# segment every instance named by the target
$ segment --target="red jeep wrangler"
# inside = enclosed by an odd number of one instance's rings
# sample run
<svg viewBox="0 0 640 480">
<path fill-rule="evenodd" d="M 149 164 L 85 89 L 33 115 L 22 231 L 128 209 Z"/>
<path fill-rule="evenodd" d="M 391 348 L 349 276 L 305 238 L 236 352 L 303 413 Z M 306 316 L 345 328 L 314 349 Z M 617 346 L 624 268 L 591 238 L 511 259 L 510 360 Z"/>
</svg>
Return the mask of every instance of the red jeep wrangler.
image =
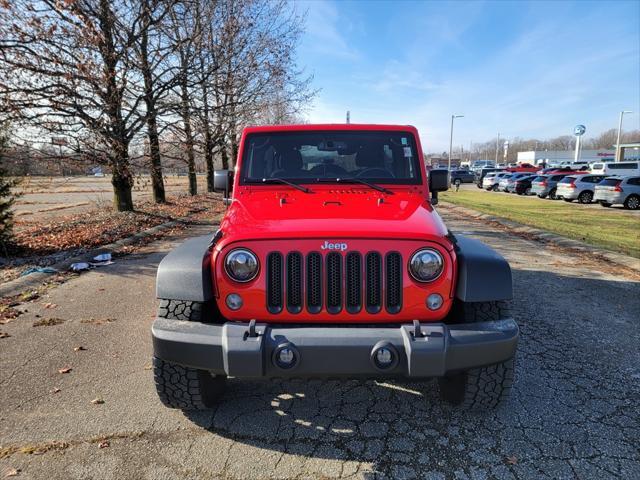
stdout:
<svg viewBox="0 0 640 480">
<path fill-rule="evenodd" d="M 438 192 L 448 189 L 447 170 L 432 170 L 427 177 L 417 130 L 411 126 L 349 125 L 258 126 L 244 130 L 235 172 L 216 171 L 215 189 L 224 192 L 228 209 L 216 234 L 187 241 L 162 259 L 157 275 L 158 317 L 153 323 L 154 373 L 158 393 L 165 406 L 187 410 L 211 408 L 220 398 L 227 377 L 341 377 L 346 378 L 405 377 L 415 380 L 438 377 L 442 399 L 469 407 L 494 407 L 506 396 L 514 380 L 514 359 L 519 333 L 517 324 L 509 315 L 506 302 L 512 298 L 511 268 L 503 258 L 480 242 L 449 231 L 434 208 Z"/>
</svg>

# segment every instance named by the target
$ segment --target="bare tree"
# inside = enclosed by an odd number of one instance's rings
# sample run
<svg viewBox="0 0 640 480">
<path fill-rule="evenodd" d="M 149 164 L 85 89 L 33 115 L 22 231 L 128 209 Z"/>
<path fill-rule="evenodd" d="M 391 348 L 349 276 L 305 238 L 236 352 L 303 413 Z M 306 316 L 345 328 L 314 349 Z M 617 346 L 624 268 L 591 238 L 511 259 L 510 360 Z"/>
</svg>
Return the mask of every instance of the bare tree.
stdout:
<svg viewBox="0 0 640 480">
<path fill-rule="evenodd" d="M 152 183 L 153 196 L 155 203 L 164 203 L 166 199 L 163 177 L 160 151 L 158 119 L 162 112 L 159 104 L 174 85 L 176 76 L 172 74 L 173 67 L 168 59 L 173 51 L 172 44 L 165 41 L 163 30 L 160 26 L 164 18 L 175 6 L 175 1 L 162 2 L 158 8 L 159 2 L 150 0 L 140 0 L 141 6 L 141 29 L 138 41 L 136 45 L 136 65 L 142 76 L 144 83 L 144 102 L 146 109 L 146 115 L 147 135 L 149 146 L 150 171 Z"/>
<path fill-rule="evenodd" d="M 0 13 L 0 89 L 11 109 L 11 115 L 15 121 L 44 132 L 71 137 L 79 148 L 86 150 L 92 148 L 96 158 L 105 160 L 111 168 L 115 207 L 120 211 L 133 210 L 131 190 L 133 181 L 130 169 L 129 145 L 146 121 L 138 109 L 143 96 L 126 59 L 140 34 L 142 10 L 134 0 L 57 1 L 53 0 L 2 2 Z M 82 142 L 87 138 L 97 141 L 91 145 Z"/>
</svg>

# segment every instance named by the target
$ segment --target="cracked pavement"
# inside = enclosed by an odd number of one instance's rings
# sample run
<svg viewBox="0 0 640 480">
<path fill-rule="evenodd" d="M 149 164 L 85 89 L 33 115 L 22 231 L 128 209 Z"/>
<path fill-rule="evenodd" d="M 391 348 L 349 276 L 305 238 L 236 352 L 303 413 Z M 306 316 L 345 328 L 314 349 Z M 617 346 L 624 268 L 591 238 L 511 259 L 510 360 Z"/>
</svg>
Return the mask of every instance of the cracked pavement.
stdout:
<svg viewBox="0 0 640 480">
<path fill-rule="evenodd" d="M 598 478 L 640 478 L 640 332 L 640 278 L 584 255 L 570 253 L 461 217 L 443 206 L 439 210 L 452 231 L 473 236 L 490 244 L 510 261 L 514 275 L 515 296 L 513 314 L 521 328 L 516 384 L 510 399 L 495 411 L 470 413 L 439 403 L 434 381 L 421 383 L 358 381 L 229 381 L 224 402 L 214 411 L 188 415 L 164 408 L 156 398 L 150 367 L 151 346 L 149 329 L 155 312 L 154 275 L 158 261 L 180 238 L 154 242 L 134 255 L 117 259 L 114 265 L 86 273 L 54 289 L 36 301 L 20 307 L 29 311 L 0 329 L 11 336 L 0 341 L 0 478 L 12 468 L 21 469 L 18 478 L 112 479 L 257 478 L 449 478 L 453 479 Z M 65 319 L 63 324 L 33 328 L 36 315 Z M 187 232 L 194 235 L 207 231 L 201 225 Z M 44 451 L 39 454 L 21 453 L 37 447 Z M 70 374 L 57 373 L 62 367 L 72 367 Z M 57 308 L 45 309 L 44 303 L 57 303 Z M 91 404 L 96 397 L 104 400 L 104 404 Z M 110 318 L 113 322 L 85 322 Z M 86 351 L 74 351 L 81 344 Z"/>
</svg>

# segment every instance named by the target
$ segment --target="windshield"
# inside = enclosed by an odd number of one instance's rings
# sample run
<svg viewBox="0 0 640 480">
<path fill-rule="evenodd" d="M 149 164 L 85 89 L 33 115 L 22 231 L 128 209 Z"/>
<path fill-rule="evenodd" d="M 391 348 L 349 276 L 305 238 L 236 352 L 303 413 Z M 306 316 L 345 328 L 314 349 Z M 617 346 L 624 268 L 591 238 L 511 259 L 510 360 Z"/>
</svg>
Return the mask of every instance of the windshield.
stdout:
<svg viewBox="0 0 640 480">
<path fill-rule="evenodd" d="M 263 183 L 263 179 L 277 178 L 290 180 L 300 183 L 325 183 L 334 179 L 347 180 L 351 177 L 378 183 L 395 184 L 421 184 L 418 153 L 413 135 L 409 132 L 385 131 L 311 131 L 309 132 L 280 132 L 253 134 L 247 136 L 244 148 L 241 184 Z"/>
</svg>

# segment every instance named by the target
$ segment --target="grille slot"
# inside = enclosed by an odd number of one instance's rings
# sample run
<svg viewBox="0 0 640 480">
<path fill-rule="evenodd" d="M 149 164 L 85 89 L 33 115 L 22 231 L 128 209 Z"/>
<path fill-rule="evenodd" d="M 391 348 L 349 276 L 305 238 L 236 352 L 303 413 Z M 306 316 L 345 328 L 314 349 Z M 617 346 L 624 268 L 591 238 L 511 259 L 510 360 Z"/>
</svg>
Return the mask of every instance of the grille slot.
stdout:
<svg viewBox="0 0 640 480">
<path fill-rule="evenodd" d="M 266 290 L 267 290 L 267 308 L 269 312 L 273 314 L 280 313 L 283 308 L 283 262 L 282 255 L 277 252 L 268 253 L 267 260 L 267 270 L 268 272 Z"/>
<path fill-rule="evenodd" d="M 361 310 L 362 302 L 362 263 L 360 254 L 357 252 L 349 252 L 346 256 L 345 262 L 346 264 L 346 270 L 345 274 L 346 280 L 346 300 L 345 298 L 346 310 L 350 313 L 357 313 Z"/>
<path fill-rule="evenodd" d="M 287 272 L 286 276 L 287 280 L 286 285 L 287 310 L 292 313 L 299 313 L 302 309 L 303 303 L 302 286 L 302 255 L 297 252 L 292 252 L 287 255 Z"/>
<path fill-rule="evenodd" d="M 402 273 L 401 266 L 402 262 L 401 255 L 397 252 L 391 252 L 386 255 L 386 308 L 389 313 L 393 314 L 397 313 L 401 310 L 402 302 Z"/>
<path fill-rule="evenodd" d="M 342 308 L 342 255 L 336 252 L 327 253 L 326 261 L 327 298 L 327 311 L 330 313 L 335 314 L 340 312 Z"/>
<path fill-rule="evenodd" d="M 313 252 L 307 255 L 307 310 L 311 313 L 317 313 L 321 311 L 322 305 L 322 257 L 320 253 L 316 252 Z"/>
<path fill-rule="evenodd" d="M 366 256 L 366 311 L 370 313 L 376 313 L 380 312 L 382 305 L 382 297 L 381 272 L 382 268 L 381 261 L 381 255 L 376 252 L 369 252 Z"/>
</svg>

